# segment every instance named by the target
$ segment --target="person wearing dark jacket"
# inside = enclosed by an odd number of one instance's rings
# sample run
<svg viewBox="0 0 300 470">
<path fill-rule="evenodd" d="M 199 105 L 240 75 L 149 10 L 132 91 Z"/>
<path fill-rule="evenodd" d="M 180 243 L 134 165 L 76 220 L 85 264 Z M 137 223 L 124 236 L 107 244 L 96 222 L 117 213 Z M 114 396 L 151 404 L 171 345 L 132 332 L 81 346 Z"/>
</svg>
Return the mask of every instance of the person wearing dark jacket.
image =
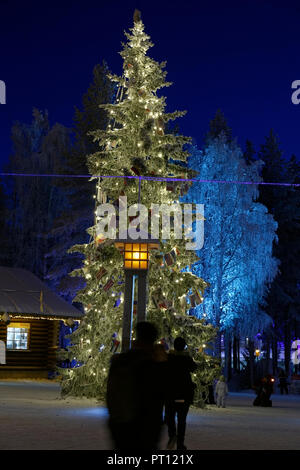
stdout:
<svg viewBox="0 0 300 470">
<path fill-rule="evenodd" d="M 139 322 L 136 328 L 136 340 L 130 350 L 124 353 L 113 355 L 108 377 L 106 401 L 109 413 L 109 419 L 108 424 L 116 450 L 138 449 L 142 451 L 152 451 L 157 449 L 162 425 L 162 406 L 164 398 L 164 388 L 162 384 L 162 370 L 159 363 L 154 356 L 154 343 L 157 338 L 157 331 L 155 326 L 148 322 Z"/>
<path fill-rule="evenodd" d="M 191 403 L 192 405 L 195 386 L 191 378 L 191 374 L 197 367 L 196 363 L 192 359 L 185 350 L 187 345 L 183 338 L 177 337 L 174 342 L 174 351 L 170 351 L 168 355 L 167 388 L 166 394 L 165 413 L 166 422 L 168 429 L 169 441 L 166 447 L 170 450 L 174 448 L 177 440 L 177 450 L 186 450 L 184 443 L 186 426 L 186 419 Z M 176 414 L 177 416 L 177 431 L 176 428 Z"/>
<path fill-rule="evenodd" d="M 283 394 L 285 393 L 288 394 L 288 384 L 287 377 L 283 370 L 281 370 L 278 376 L 279 382 L 280 393 Z"/>
<path fill-rule="evenodd" d="M 256 389 L 257 396 L 254 401 L 253 404 L 255 406 L 271 407 L 272 406 L 272 402 L 270 398 L 273 392 L 273 390 L 274 378 L 269 374 L 266 375 L 266 376 L 261 379 L 260 383 L 258 383 L 255 387 L 255 391 Z"/>
</svg>

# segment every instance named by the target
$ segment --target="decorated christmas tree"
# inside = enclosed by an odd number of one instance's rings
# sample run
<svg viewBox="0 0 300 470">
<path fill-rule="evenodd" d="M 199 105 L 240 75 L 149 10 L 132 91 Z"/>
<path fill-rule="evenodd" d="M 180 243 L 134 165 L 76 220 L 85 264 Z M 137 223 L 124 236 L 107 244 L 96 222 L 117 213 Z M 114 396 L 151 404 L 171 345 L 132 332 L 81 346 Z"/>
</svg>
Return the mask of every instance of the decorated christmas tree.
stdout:
<svg viewBox="0 0 300 470">
<path fill-rule="evenodd" d="M 124 293 L 124 275 L 123 256 L 115 246 L 114 240 L 99 232 L 99 223 L 103 218 L 98 209 L 105 203 L 115 204 L 116 216 L 111 217 L 109 223 L 118 236 L 118 223 L 120 212 L 120 198 L 126 201 L 128 206 L 141 202 L 148 210 L 136 218 L 128 216 L 129 226 L 140 225 L 150 233 L 155 218 L 152 211 L 152 204 L 174 205 L 175 213 L 180 204 L 177 199 L 189 189 L 186 182 L 174 181 L 175 177 L 185 179 L 188 175 L 185 163 L 188 155 L 187 146 L 191 139 L 167 131 L 168 122 L 186 114 L 178 111 L 171 113 L 165 113 L 166 97 L 157 95 L 160 89 L 170 85 L 166 80 L 165 63 L 159 63 L 150 58 L 147 53 L 152 44 L 144 29 L 139 12 L 135 11 L 133 28 L 126 34 L 127 42 L 120 53 L 123 59 L 123 76 L 110 75 L 110 79 L 116 84 L 116 97 L 114 101 L 103 106 L 111 118 L 106 129 L 92 132 L 93 138 L 99 145 L 99 151 L 87 156 L 91 181 L 95 181 L 95 224 L 88 229 L 90 243 L 74 246 L 71 250 L 83 253 L 85 260 L 82 267 L 72 272 L 71 276 L 79 276 L 85 279 L 86 285 L 75 298 L 84 305 L 85 315 L 78 328 L 71 336 L 71 346 L 66 354 L 71 361 L 76 361 L 76 367 L 62 371 L 62 395 L 71 395 L 104 398 L 108 368 L 112 354 L 120 351 Z M 195 250 L 186 250 L 186 240 L 178 236 L 178 230 L 170 230 L 170 237 L 159 233 L 160 247 L 151 253 L 149 262 L 148 285 L 147 320 L 155 323 L 160 332 L 160 338 L 170 346 L 177 335 L 184 336 L 189 346 L 189 351 L 200 366 L 193 378 L 198 385 L 196 403 L 201 404 L 208 386 L 218 371 L 214 358 L 204 352 L 216 333 L 212 326 L 188 314 L 191 307 L 202 301 L 207 285 L 204 280 L 191 273 L 190 265 L 196 260 Z M 185 229 L 191 229 L 191 219 L 186 225 Z M 174 216 L 170 224 L 176 225 Z M 185 226 L 179 222 L 177 229 Z M 133 331 L 136 319 L 134 314 Z"/>
</svg>

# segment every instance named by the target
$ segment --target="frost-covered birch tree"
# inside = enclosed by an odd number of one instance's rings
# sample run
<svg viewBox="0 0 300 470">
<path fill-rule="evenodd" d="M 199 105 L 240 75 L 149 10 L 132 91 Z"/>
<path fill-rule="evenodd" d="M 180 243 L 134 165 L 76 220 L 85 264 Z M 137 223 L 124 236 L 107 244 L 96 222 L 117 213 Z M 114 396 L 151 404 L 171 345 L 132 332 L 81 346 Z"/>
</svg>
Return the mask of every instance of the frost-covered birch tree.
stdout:
<svg viewBox="0 0 300 470">
<path fill-rule="evenodd" d="M 237 182 L 245 183 L 259 181 L 260 161 L 246 164 L 241 151 L 235 142 L 228 139 L 225 133 L 221 132 L 218 136 L 208 139 L 205 149 L 201 151 L 195 148 L 189 160 L 189 167 L 197 171 L 199 180 L 227 181 L 229 183 L 195 182 L 184 199 L 204 204 L 205 212 L 204 247 L 198 252 L 199 260 L 193 266 L 192 271 L 201 277 L 205 278 L 210 285 L 206 292 L 203 304 L 196 307 L 196 314 L 200 317 L 204 317 L 219 329 L 216 353 L 220 354 L 220 341 L 221 333 L 228 333 L 235 328 L 239 334 L 250 336 L 268 324 L 270 318 L 264 313 L 262 306 L 267 289 L 276 272 L 277 263 L 272 254 L 272 244 L 276 234 L 277 224 L 264 206 L 257 202 L 258 188 L 256 184 L 237 184 Z"/>
</svg>

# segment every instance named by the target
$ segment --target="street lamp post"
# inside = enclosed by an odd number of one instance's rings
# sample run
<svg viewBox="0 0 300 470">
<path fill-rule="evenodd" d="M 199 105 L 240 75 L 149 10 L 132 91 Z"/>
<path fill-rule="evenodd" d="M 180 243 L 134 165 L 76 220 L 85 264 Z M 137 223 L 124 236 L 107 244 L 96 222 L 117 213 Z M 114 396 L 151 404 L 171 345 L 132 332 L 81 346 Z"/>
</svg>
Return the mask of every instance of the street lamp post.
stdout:
<svg viewBox="0 0 300 470">
<path fill-rule="evenodd" d="M 124 305 L 122 339 L 122 352 L 130 349 L 131 343 L 132 316 L 134 297 L 134 288 L 136 276 L 138 279 L 137 317 L 137 322 L 144 321 L 146 317 L 147 287 L 147 276 L 149 265 L 150 249 L 157 249 L 159 246 L 159 241 L 146 238 L 135 240 L 128 238 L 116 240 L 115 245 L 123 254 L 124 263 L 125 279 Z"/>
</svg>

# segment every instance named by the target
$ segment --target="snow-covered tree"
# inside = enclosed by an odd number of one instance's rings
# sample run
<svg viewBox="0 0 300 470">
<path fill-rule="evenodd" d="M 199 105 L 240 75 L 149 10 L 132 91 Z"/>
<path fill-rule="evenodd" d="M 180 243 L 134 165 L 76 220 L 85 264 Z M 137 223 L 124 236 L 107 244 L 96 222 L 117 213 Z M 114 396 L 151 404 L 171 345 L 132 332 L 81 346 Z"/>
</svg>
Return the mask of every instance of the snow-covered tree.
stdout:
<svg viewBox="0 0 300 470">
<path fill-rule="evenodd" d="M 158 94 L 160 89 L 171 84 L 165 81 L 165 63 L 159 63 L 150 58 L 147 53 L 152 44 L 140 18 L 136 16 L 133 28 L 126 34 L 127 40 L 121 52 L 123 60 L 123 76 L 110 75 L 110 79 L 117 84 L 118 90 L 115 102 L 102 107 L 109 112 L 111 120 L 106 129 L 99 129 L 91 133 L 99 149 L 87 158 L 90 175 L 110 176 L 110 178 L 91 178 L 97 182 L 95 224 L 87 230 L 92 239 L 88 244 L 73 246 L 72 251 L 78 251 L 84 255 L 84 265 L 71 274 L 85 278 L 86 286 L 75 298 L 85 306 L 85 317 L 71 339 L 73 345 L 69 351 L 69 357 L 78 361 L 78 367 L 65 372 L 62 384 L 63 394 L 94 396 L 104 396 L 108 369 L 113 347 L 113 335 L 119 333 L 122 325 L 124 280 L 123 261 L 122 256 L 115 247 L 113 241 L 99 239 L 97 235 L 97 208 L 103 201 L 116 202 L 120 195 L 127 196 L 128 206 L 140 202 L 150 210 L 149 203 L 170 204 L 178 199 L 180 186 L 173 185 L 171 192 L 165 181 L 147 181 L 133 177 L 183 176 L 183 167 L 175 162 L 185 162 L 188 154 L 184 147 L 190 138 L 165 132 L 168 122 L 182 116 L 184 112 L 165 113 L 166 99 Z M 199 384 L 197 403 L 202 401 L 202 395 L 215 370 L 214 359 L 203 354 L 203 343 L 208 343 L 214 335 L 214 328 L 195 318 L 187 315 L 186 295 L 190 293 L 197 294 L 199 299 L 203 296 L 206 285 L 205 281 L 189 271 L 181 271 L 197 259 L 195 253 L 185 249 L 186 241 L 175 238 L 175 234 L 171 232 L 171 239 L 163 240 L 160 233 L 160 247 L 157 253 L 151 253 L 149 271 L 149 298 L 147 308 L 147 319 L 157 324 L 161 336 L 170 342 L 178 335 L 184 336 L 189 344 L 193 355 L 198 361 L 211 367 L 200 367 L 194 380 Z"/>
<path fill-rule="evenodd" d="M 52 242 L 51 231 L 54 221 L 69 204 L 64 191 L 58 187 L 58 178 L 39 177 L 32 175 L 44 174 L 58 174 L 63 159 L 70 146 L 70 138 L 68 130 L 60 124 L 50 126 L 47 113 L 34 109 L 33 114 L 33 120 L 30 125 L 17 123 L 13 126 L 12 131 L 13 152 L 5 168 L 6 172 L 31 174 L 27 177 L 14 176 L 6 179 L 6 190 L 10 200 L 7 221 L 7 229 L 9 244 L 11 266 L 23 267 L 33 272 L 43 280 L 46 276 L 48 268 L 46 254 L 50 248 Z"/>
<path fill-rule="evenodd" d="M 277 262 L 272 256 L 272 246 L 277 226 L 271 215 L 267 211 L 266 207 L 257 202 L 258 188 L 253 184 L 235 184 L 239 182 L 259 181 L 260 162 L 246 164 L 241 151 L 235 142 L 228 138 L 227 133 L 221 131 L 219 135 L 210 137 L 204 150 L 200 151 L 195 148 L 189 160 L 189 167 L 197 171 L 199 180 L 228 181 L 227 183 L 194 182 L 184 200 L 204 203 L 205 226 L 204 247 L 198 253 L 199 259 L 193 266 L 193 272 L 207 280 L 209 284 L 203 303 L 195 308 L 200 319 L 204 317 L 219 329 L 217 351 L 220 355 L 220 333 L 234 332 L 244 336 L 254 334 L 269 323 L 270 319 L 261 309 L 268 285 L 274 277 L 277 267 Z"/>
</svg>

